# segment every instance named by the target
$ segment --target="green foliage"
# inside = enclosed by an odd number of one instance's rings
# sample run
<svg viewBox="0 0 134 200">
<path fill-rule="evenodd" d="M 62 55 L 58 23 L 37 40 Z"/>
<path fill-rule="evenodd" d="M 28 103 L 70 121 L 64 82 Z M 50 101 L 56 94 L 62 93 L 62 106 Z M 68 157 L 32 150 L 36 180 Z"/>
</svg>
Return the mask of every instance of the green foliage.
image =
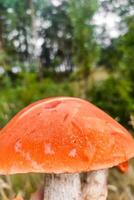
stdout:
<svg viewBox="0 0 134 200">
<path fill-rule="evenodd" d="M 105 66 L 105 67 L 110 70 L 117 71 L 118 73 L 119 69 L 119 65 L 121 60 L 123 56 L 123 53 L 121 48 L 120 47 L 120 43 L 119 39 L 113 39 L 112 38 L 111 43 L 109 46 L 105 47 L 104 46 L 101 50 L 99 61 L 98 64 L 101 65 Z"/>
<path fill-rule="evenodd" d="M 121 69 L 122 73 L 127 77 L 125 78 L 131 79 L 132 83 L 133 82 L 134 72 L 134 53 L 133 49 L 134 45 L 134 16 L 129 16 L 131 17 L 127 17 L 125 21 L 127 26 L 128 31 L 120 38 L 120 47 L 119 47 L 122 52 L 123 56 L 121 62 L 120 60 L 121 65 Z"/>
<path fill-rule="evenodd" d="M 42 45 L 42 48 L 40 56 L 42 70 L 43 72 L 50 71 L 56 72 L 57 67 L 59 67 L 59 71 L 61 71 L 59 66 L 64 63 L 65 70 L 63 71 L 71 71 L 72 69 L 72 65 L 71 67 L 72 61 L 72 42 L 73 38 L 72 31 L 72 25 L 69 17 L 67 13 L 67 10 L 68 4 L 66 1 L 62 1 L 61 6 L 60 4 L 57 8 L 49 2 L 47 5 L 44 5 L 44 8 L 41 9 L 41 16 L 45 23 L 49 25 L 45 27 L 42 27 L 40 31 L 40 35 L 43 37 L 44 41 Z"/>
<path fill-rule="evenodd" d="M 132 88 L 131 87 L 131 83 L 126 80 L 116 77 L 111 76 L 106 80 L 95 84 L 94 86 L 89 93 L 90 95 L 91 93 L 91 98 L 89 95 L 89 97 L 93 103 L 101 108 L 112 116 L 112 117 L 117 118 L 120 123 L 124 124 L 125 127 L 129 126 L 128 122 L 130 121 L 130 113 L 134 112 L 134 102 L 132 98 L 131 97 L 131 92 Z"/>
<path fill-rule="evenodd" d="M 68 12 L 69 14 L 70 20 L 72 24 L 73 30 L 73 39 L 72 44 L 73 42 L 74 62 L 75 64 L 81 72 L 81 75 L 88 76 L 91 68 L 94 64 L 96 62 L 98 49 L 97 44 L 95 38 L 95 34 L 94 27 L 91 21 L 94 14 L 97 9 L 97 1 L 90 0 L 82 1 L 81 0 L 79 1 L 71 0 L 69 4 Z"/>
</svg>

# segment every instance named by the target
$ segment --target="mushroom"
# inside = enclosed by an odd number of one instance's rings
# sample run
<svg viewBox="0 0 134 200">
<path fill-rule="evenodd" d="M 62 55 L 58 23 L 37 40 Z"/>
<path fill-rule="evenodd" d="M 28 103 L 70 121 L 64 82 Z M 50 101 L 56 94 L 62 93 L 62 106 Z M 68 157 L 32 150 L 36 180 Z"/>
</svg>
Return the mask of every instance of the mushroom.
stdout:
<svg viewBox="0 0 134 200">
<path fill-rule="evenodd" d="M 3 174 L 28 173 L 29 172 L 46 173 L 44 188 L 45 200 L 79 200 L 84 199 L 89 200 L 105 200 L 107 197 L 107 182 L 108 168 L 119 165 L 125 162 L 134 156 L 134 141 L 132 137 L 125 128 L 124 128 L 108 115 L 92 104 L 82 99 L 70 97 L 56 97 L 38 101 L 21 110 L 1 131 L 0 138 L 0 173 Z M 87 183 L 81 187 L 80 174 L 82 172 L 88 172 L 87 179 Z"/>
</svg>

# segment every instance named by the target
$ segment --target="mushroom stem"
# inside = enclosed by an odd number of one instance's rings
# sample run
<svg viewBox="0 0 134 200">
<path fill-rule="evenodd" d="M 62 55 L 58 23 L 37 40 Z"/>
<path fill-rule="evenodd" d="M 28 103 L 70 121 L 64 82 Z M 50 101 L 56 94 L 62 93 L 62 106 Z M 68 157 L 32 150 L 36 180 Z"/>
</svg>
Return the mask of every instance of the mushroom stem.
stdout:
<svg viewBox="0 0 134 200">
<path fill-rule="evenodd" d="M 81 187 L 80 178 L 79 174 L 48 174 L 46 175 L 45 176 L 45 185 L 44 196 L 44 200 L 81 200 Z"/>
<path fill-rule="evenodd" d="M 87 173 L 87 176 L 86 181 L 83 186 L 82 193 L 82 200 L 106 200 L 107 196 L 107 182 L 108 170 L 96 170 L 98 171 L 93 171 L 89 173 Z"/>
</svg>

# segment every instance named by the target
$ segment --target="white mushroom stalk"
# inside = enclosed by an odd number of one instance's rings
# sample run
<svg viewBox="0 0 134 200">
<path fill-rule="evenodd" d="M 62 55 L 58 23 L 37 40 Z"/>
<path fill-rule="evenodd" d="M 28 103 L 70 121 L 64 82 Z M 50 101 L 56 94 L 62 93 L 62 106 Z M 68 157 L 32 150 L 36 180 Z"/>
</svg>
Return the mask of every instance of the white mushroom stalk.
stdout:
<svg viewBox="0 0 134 200">
<path fill-rule="evenodd" d="M 101 170 L 93 171 L 89 173 L 87 173 L 86 181 L 83 186 L 82 193 L 82 200 L 106 200 L 107 198 L 107 182 L 108 170 L 104 169 L 106 170 Z"/>
<path fill-rule="evenodd" d="M 81 187 L 80 178 L 79 174 L 46 174 L 45 177 L 44 195 L 44 200 L 81 200 Z"/>
<path fill-rule="evenodd" d="M 45 175 L 44 197 L 44 200 L 106 200 L 107 196 L 107 182 L 108 170 L 96 170 L 98 171 L 93 171 L 89 173 L 87 173 L 87 177 L 86 182 L 81 185 L 79 174 L 49 174 Z"/>
</svg>

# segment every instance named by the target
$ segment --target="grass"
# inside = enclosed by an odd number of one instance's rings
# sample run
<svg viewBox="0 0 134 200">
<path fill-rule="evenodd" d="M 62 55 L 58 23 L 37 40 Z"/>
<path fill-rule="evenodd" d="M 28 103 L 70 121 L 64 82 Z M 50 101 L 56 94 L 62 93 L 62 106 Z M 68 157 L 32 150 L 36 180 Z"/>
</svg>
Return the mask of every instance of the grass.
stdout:
<svg viewBox="0 0 134 200">
<path fill-rule="evenodd" d="M 133 159 L 129 165 L 129 169 L 127 173 L 121 173 L 115 168 L 111 170 L 110 169 L 109 180 L 109 195 L 108 200 L 133 200 L 134 194 L 134 163 Z"/>
</svg>

